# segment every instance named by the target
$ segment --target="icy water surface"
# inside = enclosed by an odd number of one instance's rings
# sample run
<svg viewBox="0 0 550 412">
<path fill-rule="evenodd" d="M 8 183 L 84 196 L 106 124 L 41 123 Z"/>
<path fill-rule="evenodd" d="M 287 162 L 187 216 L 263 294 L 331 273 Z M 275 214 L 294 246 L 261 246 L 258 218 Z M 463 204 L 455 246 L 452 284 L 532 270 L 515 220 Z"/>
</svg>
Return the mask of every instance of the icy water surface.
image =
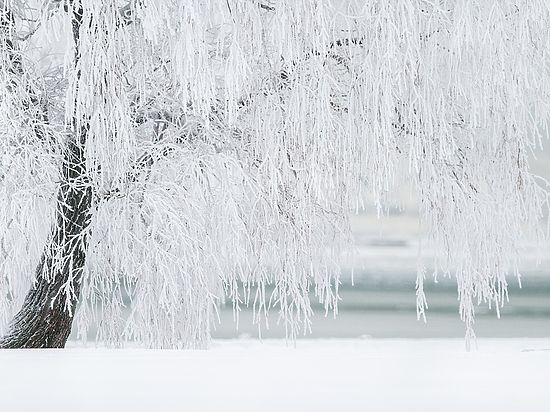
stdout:
<svg viewBox="0 0 550 412">
<path fill-rule="evenodd" d="M 340 290 L 341 299 L 338 316 L 334 318 L 332 313 L 325 317 L 322 306 L 316 305 L 316 315 L 313 320 L 312 333 L 305 337 L 330 338 L 373 337 L 378 338 L 443 338 L 464 336 L 464 324 L 459 320 L 457 295 L 454 281 L 447 279 L 440 279 L 438 284 L 428 283 L 425 287 L 429 306 L 426 323 L 416 319 L 415 274 L 409 273 L 402 276 L 385 279 L 374 274 L 365 273 L 361 278 L 357 279 L 354 286 L 345 283 Z M 497 317 L 495 310 L 483 305 L 477 308 L 475 331 L 479 337 L 550 337 L 550 272 L 543 276 L 539 272 L 532 276 L 526 275 L 522 282 L 521 290 L 515 283 L 509 286 L 510 301 L 501 310 L 501 318 Z M 217 338 L 253 337 L 258 336 L 258 328 L 252 325 L 252 310 L 244 308 L 240 315 L 239 327 L 236 331 L 231 307 L 227 306 L 221 310 L 221 323 L 213 334 Z M 284 327 L 276 325 L 276 314 L 273 313 L 269 330 L 262 329 L 262 337 L 284 337 Z"/>
<path fill-rule="evenodd" d="M 464 325 L 460 319 L 455 280 L 440 276 L 435 284 L 428 268 L 425 283 L 425 290 L 429 307 L 426 313 L 427 322 L 417 321 L 415 287 L 417 256 L 416 249 L 406 240 L 385 241 L 380 243 L 371 241 L 368 248 L 363 249 L 364 254 L 359 260 L 363 269 L 355 270 L 353 286 L 350 271 L 343 273 L 340 294 L 339 312 L 336 318 L 330 312 L 326 317 L 322 307 L 316 304 L 311 333 L 304 337 L 323 338 L 350 338 L 363 337 L 386 338 L 447 338 L 464 336 Z M 550 337 L 550 256 L 546 256 L 533 253 L 523 261 L 521 289 L 516 279 L 509 278 L 509 301 L 500 311 L 500 320 L 494 310 L 483 304 L 477 307 L 475 331 L 478 337 Z M 221 323 L 213 333 L 216 338 L 258 337 L 258 328 L 252 324 L 252 310 L 245 308 L 241 311 L 238 331 L 233 320 L 233 308 L 229 305 L 221 309 Z M 277 314 L 272 313 L 268 330 L 262 327 L 262 337 L 285 337 L 284 327 L 277 325 Z M 541 262 L 535 262 L 542 257 Z"/>
<path fill-rule="evenodd" d="M 401 239 L 375 239 L 360 239 L 361 247 L 359 251 L 352 285 L 351 270 L 344 270 L 339 293 L 341 299 L 338 306 L 339 314 L 335 317 L 332 312 L 325 315 L 323 306 L 315 304 L 311 333 L 300 334 L 299 338 L 463 338 L 465 330 L 458 313 L 459 307 L 455 280 L 439 276 L 437 284 L 433 280 L 428 267 L 425 283 L 425 291 L 429 307 L 426 314 L 427 322 L 417 320 L 415 287 L 417 258 L 417 248 L 413 241 Z M 478 337 L 499 338 L 550 337 L 550 253 L 542 254 L 542 260 L 537 264 L 535 254 L 531 252 L 524 261 L 522 269 L 522 288 L 515 278 L 509 278 L 509 302 L 500 310 L 501 316 L 499 320 L 494 308 L 490 309 L 484 304 L 477 307 L 475 330 Z M 219 339 L 254 338 L 259 336 L 258 326 L 252 323 L 253 313 L 251 308 L 241 307 L 238 324 L 234 321 L 233 306 L 229 303 L 220 308 L 220 323 L 215 323 L 212 336 Z M 262 327 L 261 336 L 265 338 L 285 338 L 285 326 L 277 324 L 277 313 L 275 307 L 270 313 L 269 328 Z M 95 330 L 91 329 L 87 338 L 94 340 Z M 316 298 L 312 294 L 311 301 L 316 303 Z M 425 261 L 430 262 L 428 251 Z"/>
</svg>

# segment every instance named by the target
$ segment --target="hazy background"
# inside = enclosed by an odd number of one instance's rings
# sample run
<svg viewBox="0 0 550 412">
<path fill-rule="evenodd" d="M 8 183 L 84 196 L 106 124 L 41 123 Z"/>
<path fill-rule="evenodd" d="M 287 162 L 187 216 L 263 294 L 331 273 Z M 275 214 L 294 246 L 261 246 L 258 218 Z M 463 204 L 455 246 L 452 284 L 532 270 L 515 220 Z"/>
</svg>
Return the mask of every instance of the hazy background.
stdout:
<svg viewBox="0 0 550 412">
<path fill-rule="evenodd" d="M 415 287 L 418 252 L 419 224 L 416 202 L 409 187 L 403 186 L 397 198 L 402 207 L 391 209 L 389 216 L 378 219 L 374 213 L 366 213 L 352 217 L 353 230 L 358 253 L 354 262 L 349 262 L 349 267 L 344 270 L 340 292 L 339 314 L 335 320 L 332 314 L 325 315 L 322 307 L 316 306 L 312 333 L 304 336 L 317 338 L 356 337 L 394 337 L 411 338 L 464 337 L 464 324 L 459 320 L 457 293 L 455 279 L 439 278 L 437 285 L 431 276 L 429 252 L 423 252 L 423 262 L 428 268 L 425 289 L 428 302 L 427 323 L 417 321 Z M 497 318 L 496 312 L 483 305 L 477 308 L 475 333 L 480 337 L 550 337 L 550 245 L 546 245 L 540 250 L 529 244 L 524 246 L 524 259 L 522 263 L 522 289 L 514 278 L 509 279 L 509 292 L 510 300 L 501 311 L 501 319 Z M 221 324 L 216 326 L 213 336 L 219 338 L 258 337 L 258 328 L 252 324 L 252 311 L 245 308 L 241 311 L 238 329 L 233 321 L 232 307 L 228 305 L 221 310 Z M 532 171 L 550 181 L 550 150 L 539 154 L 531 161 Z M 262 337 L 285 337 L 284 327 L 277 325 L 277 315 L 272 313 L 268 330 L 262 328 Z M 354 286 L 351 281 L 351 269 L 354 265 Z"/>
</svg>

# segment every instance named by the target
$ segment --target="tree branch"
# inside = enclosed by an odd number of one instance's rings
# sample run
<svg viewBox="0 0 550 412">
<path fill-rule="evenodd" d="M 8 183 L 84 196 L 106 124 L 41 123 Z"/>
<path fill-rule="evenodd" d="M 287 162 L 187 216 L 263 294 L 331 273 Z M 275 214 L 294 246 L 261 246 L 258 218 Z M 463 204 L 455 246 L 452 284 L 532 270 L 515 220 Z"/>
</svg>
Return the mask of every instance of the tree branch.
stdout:
<svg viewBox="0 0 550 412">
<path fill-rule="evenodd" d="M 22 57 L 13 38 L 17 37 L 14 32 L 15 28 L 15 18 L 11 10 L 2 5 L 0 11 L 0 32 L 1 40 L 5 45 L 7 52 L 7 56 L 8 72 L 11 76 L 8 83 L 8 89 L 13 92 L 23 83 L 26 97 L 22 99 L 23 108 L 28 112 L 33 111 L 37 114 L 30 117 L 33 124 L 33 129 L 35 134 L 41 141 L 45 142 L 48 134 L 44 125 L 49 124 L 49 120 L 46 107 L 41 100 L 38 94 L 25 78 L 26 76 L 22 61 Z"/>
</svg>

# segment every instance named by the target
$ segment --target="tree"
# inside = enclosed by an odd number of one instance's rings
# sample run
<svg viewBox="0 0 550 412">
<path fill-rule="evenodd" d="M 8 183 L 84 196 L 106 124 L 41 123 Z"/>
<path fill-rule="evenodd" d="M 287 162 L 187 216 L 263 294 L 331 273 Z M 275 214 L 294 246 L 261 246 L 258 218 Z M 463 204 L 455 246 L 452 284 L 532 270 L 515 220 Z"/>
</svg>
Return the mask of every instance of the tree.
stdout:
<svg viewBox="0 0 550 412">
<path fill-rule="evenodd" d="M 423 222 L 439 248 L 436 264 L 442 272 L 456 276 L 461 315 L 472 337 L 475 305 L 484 302 L 499 308 L 507 299 L 507 278 L 517 273 L 522 238 L 544 236 L 539 224 L 549 204 L 548 184 L 529 172 L 528 156 L 546 134 L 550 111 L 549 31 L 550 5 L 544 0 L 501 1 L 347 0 L 186 0 L 103 0 L 3 0 L 1 21 L 0 200 L 0 326 L 12 319 L 0 347 L 63 347 L 75 316 L 80 335 L 96 322 L 100 338 L 112 344 L 131 338 L 155 347 L 193 347 L 206 345 L 217 305 L 228 297 L 237 312 L 241 304 L 253 304 L 256 323 L 267 321 L 269 310 L 275 309 L 291 337 L 310 328 L 310 290 L 329 311 L 337 308 L 340 258 L 351 244 L 348 213 L 373 205 L 382 214 L 401 167 L 417 189 Z M 40 51 L 56 41 L 64 57 L 44 66 Z M 422 317 L 427 303 L 423 290 L 424 270 L 420 267 L 417 282 L 418 315 Z M 128 319 L 121 310 L 127 303 L 132 307 Z"/>
</svg>

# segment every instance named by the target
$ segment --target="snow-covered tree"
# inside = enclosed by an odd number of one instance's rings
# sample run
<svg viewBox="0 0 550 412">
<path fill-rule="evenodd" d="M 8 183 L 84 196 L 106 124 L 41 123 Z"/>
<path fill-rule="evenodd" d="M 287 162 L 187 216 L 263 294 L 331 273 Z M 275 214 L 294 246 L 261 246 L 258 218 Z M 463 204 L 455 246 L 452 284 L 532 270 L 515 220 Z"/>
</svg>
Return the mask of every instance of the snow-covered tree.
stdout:
<svg viewBox="0 0 550 412">
<path fill-rule="evenodd" d="M 550 109 L 550 1 L 541 0 L 1 0 L 0 31 L 0 327 L 2 347 L 63 347 L 74 319 L 82 336 L 95 323 L 100 339 L 112 344 L 131 339 L 156 347 L 204 347 L 219 304 L 229 298 L 238 314 L 239 305 L 253 305 L 257 323 L 263 323 L 274 310 L 291 337 L 310 328 L 312 291 L 328 312 L 337 308 L 340 260 L 351 244 L 348 214 L 370 206 L 382 213 L 403 169 L 417 189 L 422 221 L 439 250 L 436 258 L 438 270 L 456 277 L 462 318 L 471 337 L 476 304 L 503 305 L 507 296 L 507 279 L 518 274 L 521 239 L 546 235 L 539 226 L 548 205 L 547 183 L 530 172 L 527 158 L 547 134 Z M 425 313 L 424 271 L 420 268 L 417 281 L 418 313 Z"/>
</svg>

